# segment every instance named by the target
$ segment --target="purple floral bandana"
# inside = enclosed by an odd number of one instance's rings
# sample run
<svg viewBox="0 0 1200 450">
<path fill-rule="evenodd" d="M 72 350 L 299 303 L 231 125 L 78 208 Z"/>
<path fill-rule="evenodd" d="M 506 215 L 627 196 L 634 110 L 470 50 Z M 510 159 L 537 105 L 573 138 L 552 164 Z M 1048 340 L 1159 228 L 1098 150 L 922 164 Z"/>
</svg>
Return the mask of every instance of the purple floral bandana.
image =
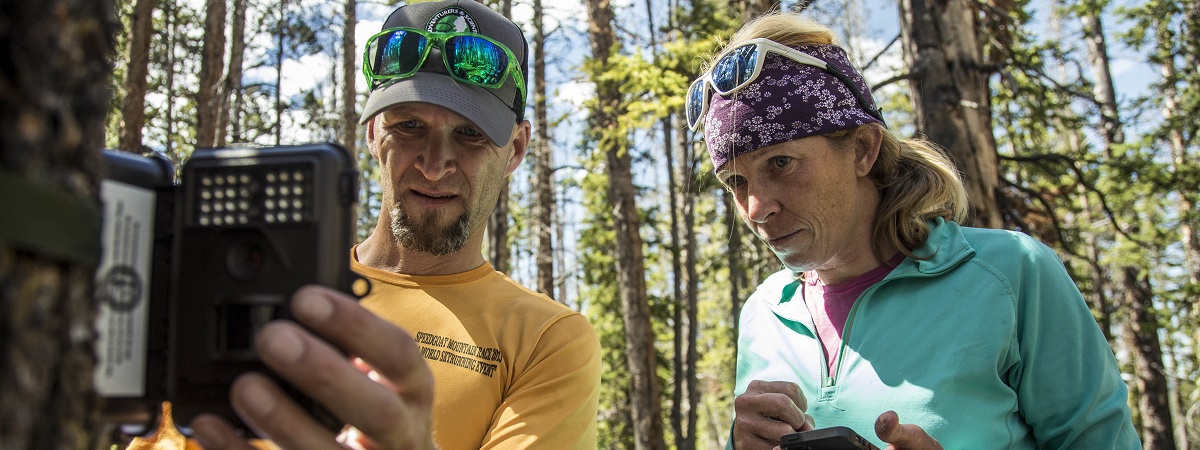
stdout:
<svg viewBox="0 0 1200 450">
<path fill-rule="evenodd" d="M 704 123 L 705 139 L 715 169 L 719 169 L 731 159 L 757 149 L 783 142 L 852 128 L 870 123 L 883 123 L 862 109 L 853 92 L 833 75 L 818 67 L 801 63 L 784 56 L 767 51 L 761 73 L 754 81 L 726 97 L 714 92 Z M 847 75 L 869 103 L 868 108 L 876 108 L 868 86 L 859 72 L 852 67 L 844 50 L 837 45 L 812 45 L 793 48 L 825 61 Z"/>
</svg>

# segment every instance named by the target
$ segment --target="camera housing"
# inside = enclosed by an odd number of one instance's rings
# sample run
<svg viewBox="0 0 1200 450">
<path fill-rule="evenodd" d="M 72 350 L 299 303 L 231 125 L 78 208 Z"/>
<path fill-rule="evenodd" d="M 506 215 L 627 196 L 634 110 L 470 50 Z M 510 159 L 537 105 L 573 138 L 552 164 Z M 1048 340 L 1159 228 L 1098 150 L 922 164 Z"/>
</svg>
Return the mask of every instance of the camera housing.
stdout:
<svg viewBox="0 0 1200 450">
<path fill-rule="evenodd" d="M 288 306 L 292 294 L 303 285 L 320 284 L 350 293 L 366 284 L 349 267 L 358 191 L 356 164 L 349 152 L 335 143 L 281 147 L 197 149 L 183 166 L 176 186 L 172 166 L 160 157 L 142 157 L 105 150 L 109 174 L 100 191 L 105 204 L 104 236 L 105 256 L 97 275 L 100 310 L 96 387 L 107 400 L 106 415 L 119 421 L 148 421 L 163 400 L 172 402 L 175 419 L 183 424 L 199 413 L 215 413 L 242 427 L 227 401 L 231 380 L 248 371 L 269 372 L 258 359 L 253 348 L 254 333 L 270 320 L 292 318 Z M 338 428 L 341 423 L 283 383 L 295 398 L 329 428 Z"/>
</svg>

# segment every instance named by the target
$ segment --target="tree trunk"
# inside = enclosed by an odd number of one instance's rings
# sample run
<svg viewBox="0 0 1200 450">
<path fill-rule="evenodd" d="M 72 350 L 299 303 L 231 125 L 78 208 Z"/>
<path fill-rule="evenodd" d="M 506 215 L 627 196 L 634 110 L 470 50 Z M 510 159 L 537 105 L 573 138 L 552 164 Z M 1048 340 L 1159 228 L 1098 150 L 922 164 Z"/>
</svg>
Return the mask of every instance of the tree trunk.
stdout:
<svg viewBox="0 0 1200 450">
<path fill-rule="evenodd" d="M 1194 189 L 1185 188 L 1186 184 L 1177 183 L 1180 188 L 1176 190 L 1176 208 L 1180 223 L 1179 228 L 1181 245 L 1185 256 L 1185 263 L 1188 273 L 1188 282 L 1194 288 L 1200 288 L 1200 240 L 1197 236 L 1196 229 L 1200 225 L 1195 208 L 1198 198 Z M 1176 175 L 1187 169 L 1191 156 L 1185 143 L 1183 131 L 1176 125 L 1169 130 L 1168 137 L 1172 159 L 1171 170 Z M 1177 406 L 1184 404 L 1181 397 L 1182 393 L 1178 387 L 1182 383 L 1175 383 L 1176 389 L 1171 398 L 1176 406 L 1173 410 L 1180 413 L 1172 416 L 1178 419 L 1175 423 L 1176 440 L 1181 450 L 1188 450 L 1189 444 L 1187 437 L 1187 415 L 1184 408 Z M 1174 83 L 1167 83 L 1163 93 L 1164 107 L 1163 113 L 1164 121 L 1169 124 L 1180 122 L 1181 108 L 1181 100 Z M 1191 323 L 1193 327 L 1193 342 L 1200 342 L 1200 305 L 1193 301 L 1190 307 Z M 1177 76 L 1177 70 L 1174 64 L 1174 59 L 1168 52 L 1160 60 L 1164 62 L 1161 70 L 1165 80 L 1174 80 Z M 1172 34 L 1164 22 L 1158 22 L 1158 32 L 1159 48 L 1171 48 Z M 1195 355 L 1196 361 L 1200 361 L 1200 355 Z M 1192 40 L 1200 40 L 1193 35 Z"/>
<path fill-rule="evenodd" d="M 1088 49 L 1089 61 L 1096 81 L 1093 89 L 1093 93 L 1100 108 L 1101 115 L 1100 120 L 1103 133 L 1107 142 L 1111 144 L 1124 143 L 1123 129 L 1120 123 L 1115 91 L 1110 70 L 1110 61 L 1107 51 L 1106 39 L 1103 29 L 1103 24 L 1098 15 L 1099 10 L 1079 15 Z"/>
<path fill-rule="evenodd" d="M 508 234 L 509 202 L 510 183 L 507 179 L 502 186 L 494 209 L 488 220 L 487 235 L 489 240 L 488 251 L 488 258 L 495 270 L 505 274 L 509 273 L 510 253 Z"/>
<path fill-rule="evenodd" d="M 157 0 L 137 0 L 131 22 L 131 35 L 129 44 L 128 65 L 124 83 L 125 97 L 122 103 L 122 112 L 123 124 L 118 144 L 121 150 L 140 153 L 143 146 L 142 139 L 146 119 L 145 115 L 148 69 L 150 57 L 150 46 L 153 27 L 153 13 Z"/>
<path fill-rule="evenodd" d="M 245 40 L 245 29 L 247 0 L 234 0 L 234 8 L 231 31 L 230 54 L 230 63 L 225 81 L 225 86 L 222 98 L 226 100 L 232 95 L 233 99 L 228 108 L 222 108 L 219 113 L 218 129 L 223 131 L 218 134 L 217 146 L 225 146 L 229 141 L 236 142 L 244 142 L 241 127 L 242 99 L 243 90 L 242 77 L 244 60 Z"/>
<path fill-rule="evenodd" d="M 357 127 L 358 123 L 356 83 L 357 75 L 355 62 L 356 58 L 355 32 L 357 20 L 356 12 L 357 0 L 345 0 L 343 33 L 342 40 L 342 76 L 343 80 L 342 105 L 342 123 L 343 127 L 342 138 L 342 145 L 353 155 L 357 155 Z"/>
<path fill-rule="evenodd" d="M 560 293 L 555 297 L 559 302 L 567 303 L 569 298 L 569 292 L 572 285 L 575 289 L 575 293 L 579 291 L 579 277 L 568 277 L 574 281 L 570 285 L 567 282 L 569 270 L 567 270 L 566 260 L 566 250 L 563 245 L 559 245 L 554 250 L 556 266 L 562 268 L 558 277 L 555 282 Z M 554 208 L 551 212 L 552 218 L 552 222 L 557 236 L 566 236 L 565 222 L 560 216 L 559 212 L 565 210 L 565 199 L 558 198 L 554 204 Z M 578 302 L 576 310 L 582 310 L 582 302 Z M 575 268 L 579 267 L 577 258 L 575 261 Z"/>
<path fill-rule="evenodd" d="M 912 73 L 910 83 L 916 119 L 916 130 L 947 149 L 963 174 L 969 197 L 970 214 L 967 224 L 998 229 L 1003 225 L 1003 218 L 997 200 L 999 180 L 996 146 L 992 130 L 988 81 L 990 73 L 981 63 L 981 46 L 976 37 L 978 5 L 964 0 L 900 0 L 901 31 L 905 60 Z"/>
<path fill-rule="evenodd" d="M 668 181 L 667 191 L 668 195 L 670 248 L 671 256 L 673 300 L 673 344 L 674 352 L 672 362 L 673 389 L 670 416 L 671 425 L 675 438 L 675 445 L 678 450 L 694 448 L 694 440 L 691 435 L 686 433 L 683 406 L 687 384 L 684 380 L 686 345 L 685 345 L 687 304 L 684 294 L 684 278 L 682 266 L 682 246 L 680 242 L 678 195 L 680 189 L 676 180 L 675 153 L 672 138 L 672 126 L 669 118 L 662 121 L 667 144 L 663 152 L 665 159 Z"/>
<path fill-rule="evenodd" d="M 168 0 L 165 5 L 164 14 L 166 23 L 163 31 L 166 48 L 166 76 L 165 85 L 168 99 L 176 98 L 176 90 L 175 79 L 178 60 L 176 53 L 179 33 L 178 6 L 173 0 Z M 174 102 L 166 102 L 165 110 L 165 153 L 172 162 L 174 167 L 180 167 L 185 157 L 176 147 L 175 142 L 177 138 L 177 133 Z"/>
<path fill-rule="evenodd" d="M 197 101 L 197 139 L 195 144 L 197 148 L 208 148 L 216 145 L 218 133 L 223 134 L 225 130 L 218 130 L 219 112 L 226 106 L 222 95 L 223 89 L 221 78 L 224 73 L 225 31 L 227 4 L 225 0 L 207 0 L 207 6 Z"/>
<path fill-rule="evenodd" d="M 1154 297 L 1148 275 L 1140 275 L 1141 268 L 1131 265 L 1121 267 L 1122 283 L 1125 295 L 1125 307 L 1129 309 L 1130 321 L 1126 337 L 1131 345 L 1137 369 L 1135 375 L 1140 394 L 1138 405 L 1142 422 L 1142 434 L 1143 448 L 1152 450 L 1165 449 L 1175 449 L 1175 445 L 1169 406 L 1169 395 L 1163 363 L 1158 321 L 1153 302 Z M 1095 79 L 1093 95 L 1100 106 L 1100 117 L 1105 157 L 1112 160 L 1114 156 L 1114 147 L 1124 143 L 1124 136 L 1116 102 L 1116 95 L 1110 71 L 1106 42 L 1099 10 L 1094 8 L 1080 15 L 1092 70 Z M 1128 223 L 1137 224 L 1140 220 L 1134 211 Z"/>
<path fill-rule="evenodd" d="M 626 337 L 626 349 L 631 385 L 630 400 L 636 450 L 665 449 L 655 347 L 655 337 L 651 322 L 644 275 L 643 241 L 640 235 L 640 220 L 636 204 L 627 137 L 618 125 L 618 119 L 625 110 L 617 81 L 594 77 L 598 104 L 591 114 L 593 127 L 600 134 L 599 149 L 606 156 L 606 168 L 609 179 L 608 193 L 612 208 L 617 245 L 616 266 Z M 589 31 L 593 61 L 600 67 L 605 67 L 618 44 L 613 26 L 614 14 L 609 0 L 587 0 Z"/>
<path fill-rule="evenodd" d="M 105 123 L 111 93 L 108 84 L 112 74 L 108 58 L 114 50 L 114 12 L 111 0 L 4 0 L 0 2 L 0 40 L 6 52 L 0 101 L 0 175 L 11 188 L 0 194 L 7 222 L 11 214 L 33 220 L 48 210 L 14 201 L 9 196 L 59 199 L 54 212 L 65 213 L 69 208 L 88 220 L 70 223 L 72 233 L 88 233 L 76 240 L 83 247 L 63 253 L 53 250 L 54 243 L 73 238 L 54 235 L 58 224 L 45 223 L 44 229 L 0 227 L 0 340 L 0 447 L 16 449 L 88 449 L 100 446 L 99 401 L 92 388 L 95 305 L 92 294 L 100 243 L 98 190 Z"/>
<path fill-rule="evenodd" d="M 496 206 L 489 218 L 487 229 L 489 241 L 488 250 L 490 262 L 496 270 L 502 273 L 509 273 L 511 252 L 508 233 L 509 229 L 510 203 L 510 189 L 511 179 L 506 179 L 500 191 Z M 511 5 L 506 8 L 502 6 L 501 14 L 511 20 Z"/>
<path fill-rule="evenodd" d="M 684 382 L 687 394 L 686 411 L 686 448 L 690 450 L 696 448 L 696 431 L 698 416 L 700 388 L 698 379 L 697 368 L 699 360 L 698 343 L 698 303 L 699 277 L 697 272 L 698 260 L 697 240 L 695 226 L 695 213 L 697 189 L 696 165 L 691 146 L 681 146 L 680 165 L 683 183 L 682 196 L 684 275 L 684 298 L 687 313 L 685 317 L 685 366 Z M 681 113 L 673 116 L 680 117 Z"/>
<path fill-rule="evenodd" d="M 1122 282 L 1126 295 L 1125 304 L 1129 309 L 1128 338 L 1136 355 L 1134 377 L 1141 395 L 1138 404 L 1142 420 L 1142 434 L 1143 448 L 1147 450 L 1176 450 L 1169 405 L 1168 390 L 1163 362 L 1163 353 L 1158 334 L 1158 317 L 1152 305 L 1153 296 L 1148 277 L 1137 267 L 1127 266 L 1122 269 Z"/>
<path fill-rule="evenodd" d="M 280 0 L 279 7 L 279 21 L 276 28 L 277 50 L 275 57 L 276 76 L 274 97 L 275 101 L 276 118 L 275 129 L 275 138 L 274 142 L 276 146 L 281 145 L 282 139 L 282 126 L 284 106 L 282 99 L 282 67 L 284 59 L 285 49 L 285 39 L 288 27 L 287 22 L 287 6 L 288 0 Z"/>
<path fill-rule="evenodd" d="M 728 229 L 728 242 L 727 257 L 730 304 L 731 335 L 734 345 L 736 359 L 736 344 L 739 331 L 740 319 L 740 311 L 743 301 L 741 289 L 745 285 L 744 258 L 742 247 L 742 225 L 731 194 L 728 190 L 723 190 L 722 197 L 725 212 L 724 220 Z"/>
<path fill-rule="evenodd" d="M 553 210 L 556 203 L 554 187 L 552 150 L 550 139 L 548 114 L 545 51 L 546 40 L 542 0 L 533 0 L 534 52 L 534 127 L 538 132 L 533 146 L 534 172 L 535 179 L 534 188 L 536 193 L 534 229 L 537 236 L 537 251 L 536 258 L 537 278 L 536 287 L 538 291 L 552 297 L 555 296 L 553 225 Z M 564 296 L 560 301 L 566 301 Z"/>
<path fill-rule="evenodd" d="M 237 142 L 242 142 L 240 119 L 241 121 L 242 77 L 244 61 L 245 42 L 246 0 L 234 0 L 234 9 L 232 17 L 230 44 L 230 63 L 224 81 L 221 96 L 222 108 L 218 111 L 217 126 L 218 131 L 216 145 L 224 148 L 230 141 Z"/>
</svg>

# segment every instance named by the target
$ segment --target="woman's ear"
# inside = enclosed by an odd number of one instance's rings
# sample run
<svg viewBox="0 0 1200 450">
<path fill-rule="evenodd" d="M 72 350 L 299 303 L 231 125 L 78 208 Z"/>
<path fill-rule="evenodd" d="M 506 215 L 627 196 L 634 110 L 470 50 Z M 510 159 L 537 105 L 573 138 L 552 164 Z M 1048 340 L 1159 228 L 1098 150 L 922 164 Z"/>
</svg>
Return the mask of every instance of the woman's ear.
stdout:
<svg viewBox="0 0 1200 450">
<path fill-rule="evenodd" d="M 883 130 L 876 126 L 867 125 L 859 127 L 855 132 L 856 162 L 855 160 L 856 174 L 860 177 L 865 177 L 870 173 L 879 156 L 883 138 Z"/>
</svg>

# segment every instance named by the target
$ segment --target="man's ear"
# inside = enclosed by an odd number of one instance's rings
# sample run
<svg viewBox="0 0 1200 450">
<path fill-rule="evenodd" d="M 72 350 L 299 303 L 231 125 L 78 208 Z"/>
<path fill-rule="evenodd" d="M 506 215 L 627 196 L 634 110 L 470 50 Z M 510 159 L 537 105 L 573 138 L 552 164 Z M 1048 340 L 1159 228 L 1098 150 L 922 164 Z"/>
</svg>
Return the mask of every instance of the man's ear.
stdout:
<svg viewBox="0 0 1200 450">
<path fill-rule="evenodd" d="M 516 170 L 527 154 L 529 145 L 531 138 L 531 123 L 527 120 L 516 124 L 513 134 L 513 142 L 512 140 L 513 153 L 510 158 L 506 167 L 506 175 L 510 175 Z"/>
<path fill-rule="evenodd" d="M 378 115 L 377 115 L 370 118 L 366 124 L 366 140 L 369 151 L 373 158 L 378 162 L 380 162 L 378 151 L 375 141 L 375 136 L 376 132 L 375 125 Z"/>
<path fill-rule="evenodd" d="M 857 177 L 865 177 L 870 173 L 879 155 L 883 138 L 883 130 L 876 126 L 869 125 L 860 127 L 855 131 L 855 139 L 856 157 L 855 164 Z"/>
</svg>

